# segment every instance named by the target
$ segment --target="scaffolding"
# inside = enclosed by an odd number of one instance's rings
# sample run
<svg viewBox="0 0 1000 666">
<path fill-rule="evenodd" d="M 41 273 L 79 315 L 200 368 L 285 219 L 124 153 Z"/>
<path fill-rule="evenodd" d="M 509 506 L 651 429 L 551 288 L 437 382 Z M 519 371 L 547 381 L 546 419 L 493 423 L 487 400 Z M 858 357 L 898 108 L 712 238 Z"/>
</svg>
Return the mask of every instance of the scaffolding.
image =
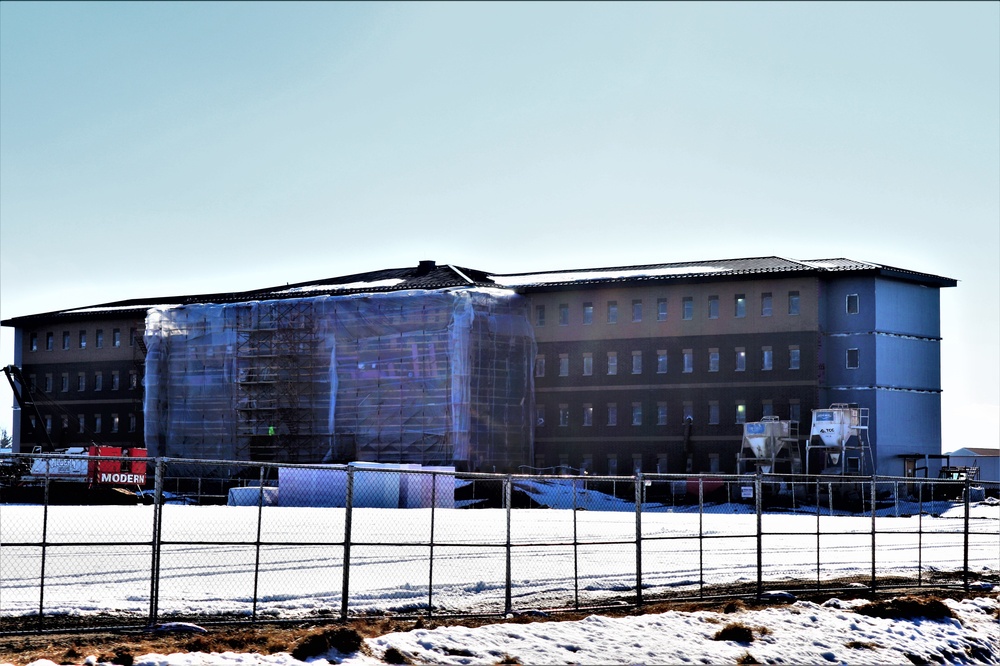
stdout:
<svg viewBox="0 0 1000 666">
<path fill-rule="evenodd" d="M 524 298 L 508 290 L 468 288 L 293 298 L 229 304 L 201 304 L 151 310 L 147 318 L 146 442 L 153 454 L 192 458 L 312 463 L 360 461 L 450 466 L 487 471 L 512 469 L 532 460 L 534 339 Z"/>
<path fill-rule="evenodd" d="M 325 376 L 317 370 L 317 351 L 321 343 L 310 303 L 300 299 L 256 303 L 237 310 L 236 386 L 237 438 L 237 458 L 273 462 L 311 462 L 321 458 L 328 448 L 329 436 L 315 412 L 317 380 Z"/>
</svg>

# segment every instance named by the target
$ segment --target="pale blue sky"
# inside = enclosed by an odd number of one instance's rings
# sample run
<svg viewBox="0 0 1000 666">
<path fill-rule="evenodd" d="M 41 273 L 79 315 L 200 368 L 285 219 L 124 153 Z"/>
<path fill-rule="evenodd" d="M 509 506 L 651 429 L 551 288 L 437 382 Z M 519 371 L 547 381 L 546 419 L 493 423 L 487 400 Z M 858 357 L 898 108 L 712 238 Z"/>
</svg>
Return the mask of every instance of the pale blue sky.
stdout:
<svg viewBox="0 0 1000 666">
<path fill-rule="evenodd" d="M 803 259 L 843 256 L 954 277 L 961 285 L 942 292 L 945 451 L 968 445 L 998 446 L 1000 424 L 1000 3 L 442 3 L 3 3 L 0 7 L 0 310 L 2 318 L 134 297 L 246 289 L 436 260 L 500 272 L 512 272 L 770 255 Z M 0 426 L 10 427 L 9 390 L 0 394 Z M 5 328 L 0 362 L 13 359 L 9 330 Z"/>
</svg>

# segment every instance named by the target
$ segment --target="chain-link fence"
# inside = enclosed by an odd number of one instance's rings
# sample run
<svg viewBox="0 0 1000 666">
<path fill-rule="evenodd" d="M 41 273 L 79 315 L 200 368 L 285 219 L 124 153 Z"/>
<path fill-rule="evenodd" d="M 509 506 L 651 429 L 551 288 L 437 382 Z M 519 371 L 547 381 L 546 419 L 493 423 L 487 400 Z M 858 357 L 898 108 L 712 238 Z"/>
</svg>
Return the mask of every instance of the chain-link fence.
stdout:
<svg viewBox="0 0 1000 666">
<path fill-rule="evenodd" d="M 644 603 L 660 599 L 759 595 L 779 588 L 789 592 L 952 585 L 967 588 L 1000 582 L 1000 483 L 979 481 L 873 477 L 639 475 L 634 477 L 470 474 L 442 468 L 361 464 L 316 466 L 166 459 L 145 459 L 147 486 L 110 486 L 92 478 L 70 479 L 52 472 L 66 463 L 57 456 L 35 457 L 34 466 L 14 455 L 2 461 L 7 475 L 0 506 L 0 633 L 53 626 L 72 616 L 91 624 L 148 625 L 168 620 L 253 621 L 316 618 L 341 619 L 391 613 L 404 616 L 501 615 Z"/>
</svg>

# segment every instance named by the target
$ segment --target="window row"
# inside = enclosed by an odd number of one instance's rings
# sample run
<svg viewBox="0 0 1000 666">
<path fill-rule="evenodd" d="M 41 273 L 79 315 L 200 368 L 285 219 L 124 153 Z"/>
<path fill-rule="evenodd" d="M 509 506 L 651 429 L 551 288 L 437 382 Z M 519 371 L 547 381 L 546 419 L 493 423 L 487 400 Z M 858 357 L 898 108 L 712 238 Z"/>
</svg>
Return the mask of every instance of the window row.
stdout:
<svg viewBox="0 0 1000 666">
<path fill-rule="evenodd" d="M 121 328 L 112 328 L 109 343 L 112 348 L 120 348 L 122 344 Z M 94 348 L 100 349 L 105 347 L 105 329 L 95 329 L 93 339 Z M 61 335 L 61 349 L 66 350 L 73 348 L 74 337 L 70 331 L 63 331 Z M 88 336 L 89 330 L 79 330 L 75 338 L 78 349 L 86 349 L 88 345 Z M 44 351 L 51 351 L 55 350 L 55 332 L 45 332 L 44 337 Z M 39 350 L 39 334 L 32 331 L 29 335 L 29 351 L 34 352 Z M 139 333 L 135 327 L 129 329 L 129 347 L 134 346 L 136 337 Z"/>
<path fill-rule="evenodd" d="M 29 374 L 28 381 L 34 390 L 40 389 L 46 393 L 54 393 L 54 375 L 50 373 L 45 373 L 42 386 L 38 385 L 35 374 Z M 91 374 L 93 380 L 90 388 L 95 391 L 105 390 L 104 371 L 97 371 Z M 80 392 L 88 390 L 87 372 L 77 372 L 75 378 L 75 390 Z M 65 393 L 71 391 L 71 373 L 65 372 L 60 374 L 60 384 L 59 391 Z M 110 381 L 110 390 L 120 390 L 120 372 L 116 370 L 109 373 Z M 138 374 L 134 371 L 129 373 L 129 389 L 137 389 L 139 384 Z"/>
<path fill-rule="evenodd" d="M 622 307 L 631 307 L 627 312 L 631 322 L 642 322 L 644 315 L 644 299 L 632 299 L 630 303 L 624 303 Z M 733 318 L 746 318 L 748 310 L 748 302 L 745 294 L 737 294 L 733 297 L 732 310 Z M 774 313 L 774 295 L 770 291 L 760 295 L 759 312 L 760 317 L 771 317 Z M 696 315 L 696 303 L 694 297 L 682 297 L 680 315 L 683 320 L 693 320 Z M 592 325 L 595 320 L 595 305 L 591 300 L 581 303 L 580 322 L 584 325 Z M 705 312 L 708 319 L 716 319 L 720 317 L 720 297 L 716 295 L 709 295 L 705 304 Z M 617 300 L 605 301 L 605 323 L 616 325 L 619 321 L 619 304 Z M 787 291 L 786 314 L 794 316 L 800 314 L 800 293 L 796 291 Z M 657 298 L 655 302 L 655 320 L 661 322 L 668 320 L 668 298 Z M 570 304 L 564 303 L 558 305 L 558 326 L 570 326 Z M 535 327 L 542 327 L 546 325 L 546 305 L 535 305 Z"/>
<path fill-rule="evenodd" d="M 757 365 L 761 371 L 770 371 L 774 369 L 775 358 L 773 346 L 761 346 Z M 719 372 L 722 364 L 720 348 L 708 348 L 707 357 L 702 360 L 706 372 Z M 747 371 L 747 352 L 745 347 L 736 347 L 731 353 L 731 368 L 737 372 Z M 695 373 L 695 349 L 683 349 L 680 355 L 680 373 Z M 786 366 L 788 370 L 797 370 L 801 368 L 801 350 L 799 345 L 789 345 L 787 349 Z M 607 375 L 619 375 L 619 355 L 617 351 L 607 351 L 603 373 Z M 657 350 L 655 358 L 655 374 L 667 374 L 670 366 L 670 356 L 667 350 Z M 581 375 L 590 377 L 595 373 L 593 353 L 583 351 L 581 359 Z M 632 351 L 630 358 L 630 374 L 639 375 L 643 373 L 643 351 Z M 570 376 L 570 354 L 561 352 L 558 356 L 558 376 L 563 377 Z M 546 354 L 537 354 L 535 360 L 535 377 L 546 377 Z"/>
<path fill-rule="evenodd" d="M 655 411 L 651 416 L 645 413 L 646 405 L 640 401 L 621 404 L 621 408 L 626 411 L 621 413 L 617 401 L 595 406 L 593 403 L 586 403 L 572 410 L 568 403 L 558 403 L 555 415 L 557 419 L 556 423 L 560 428 L 575 425 L 590 427 L 598 423 L 597 418 L 604 426 L 613 427 L 621 425 L 641 426 L 648 425 L 664 426 L 669 424 L 667 402 L 656 402 Z M 703 412 L 697 412 L 694 402 L 684 401 L 678 423 L 706 423 L 710 425 L 720 425 L 722 421 L 722 410 L 719 401 L 709 401 L 702 406 Z M 747 423 L 747 401 L 736 401 L 729 408 L 732 419 L 729 423 L 742 424 Z M 787 419 L 798 422 L 801 417 L 801 405 L 796 399 L 789 403 Z M 759 418 L 776 416 L 773 400 L 763 400 L 761 404 Z M 547 422 L 546 404 L 536 404 L 536 427 L 544 427 Z"/>
<path fill-rule="evenodd" d="M 93 414 L 89 419 L 90 426 L 87 425 L 88 417 L 83 414 L 78 414 L 76 418 L 75 430 L 78 434 L 95 433 L 103 433 L 104 425 L 103 414 Z M 121 419 L 117 413 L 111 413 L 108 433 L 117 433 L 121 431 Z M 130 413 L 127 418 L 127 432 L 136 432 L 138 420 L 136 414 Z M 53 416 L 45 414 L 44 418 L 46 434 L 53 434 Z M 69 431 L 71 427 L 70 422 L 70 416 L 64 414 L 61 418 L 61 425 L 64 432 Z M 38 427 L 35 415 L 28 416 L 33 430 Z"/>
</svg>

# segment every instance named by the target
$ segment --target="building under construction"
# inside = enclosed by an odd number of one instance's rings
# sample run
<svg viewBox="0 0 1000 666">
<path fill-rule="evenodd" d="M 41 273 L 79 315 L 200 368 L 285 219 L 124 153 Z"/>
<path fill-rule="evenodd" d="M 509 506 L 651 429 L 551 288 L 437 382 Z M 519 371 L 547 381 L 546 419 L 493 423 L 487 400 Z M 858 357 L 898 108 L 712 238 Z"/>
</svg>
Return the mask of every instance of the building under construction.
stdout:
<svg viewBox="0 0 1000 666">
<path fill-rule="evenodd" d="M 416 265 L 248 291 L 140 299 L 5 319 L 15 330 L 15 362 L 30 385 L 38 414 L 14 414 L 14 450 L 28 450 L 47 433 L 60 447 L 102 442 L 114 446 L 145 445 L 152 455 L 185 458 L 292 462 L 357 461 L 443 465 L 479 471 L 582 470 L 598 474 L 733 472 L 762 465 L 792 470 L 803 452 L 802 471 L 837 469 L 907 476 L 925 473 L 914 462 L 941 453 L 940 291 L 957 284 L 950 278 L 849 259 L 794 260 L 775 256 L 647 265 L 504 274 L 423 261 Z M 864 457 L 819 441 L 791 425 L 840 403 L 864 415 Z M 777 447 L 761 449 L 756 439 L 744 441 L 744 425 L 755 422 L 788 422 Z"/>
</svg>

